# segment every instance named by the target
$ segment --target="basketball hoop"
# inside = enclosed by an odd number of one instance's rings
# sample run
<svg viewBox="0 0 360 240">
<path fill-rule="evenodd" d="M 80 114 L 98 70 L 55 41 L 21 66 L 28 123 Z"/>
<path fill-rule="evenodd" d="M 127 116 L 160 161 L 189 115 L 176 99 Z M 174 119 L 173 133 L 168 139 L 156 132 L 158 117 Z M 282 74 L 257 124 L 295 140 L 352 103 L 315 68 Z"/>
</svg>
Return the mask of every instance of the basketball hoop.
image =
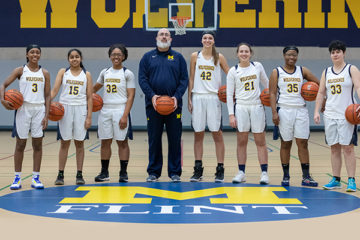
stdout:
<svg viewBox="0 0 360 240">
<path fill-rule="evenodd" d="M 190 20 L 190 17 L 181 17 L 173 16 L 175 17 L 171 17 L 171 22 L 173 23 L 175 30 L 175 35 L 182 35 L 186 34 L 186 30 L 185 29 L 187 24 Z"/>
</svg>

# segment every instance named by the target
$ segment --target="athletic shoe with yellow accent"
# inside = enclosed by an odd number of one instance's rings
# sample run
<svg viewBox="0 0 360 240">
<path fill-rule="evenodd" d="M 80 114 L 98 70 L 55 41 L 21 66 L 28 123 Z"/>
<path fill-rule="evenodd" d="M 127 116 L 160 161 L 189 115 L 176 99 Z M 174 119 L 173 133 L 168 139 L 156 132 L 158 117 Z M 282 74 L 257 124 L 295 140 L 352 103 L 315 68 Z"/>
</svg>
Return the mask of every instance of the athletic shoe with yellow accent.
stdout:
<svg viewBox="0 0 360 240">
<path fill-rule="evenodd" d="M 10 187 L 11 190 L 16 190 L 21 189 L 22 185 L 21 187 L 21 180 L 20 176 L 15 176 L 14 180 L 11 186 Z"/>
<path fill-rule="evenodd" d="M 39 177 L 39 175 L 35 176 L 33 176 L 32 180 L 31 187 L 37 189 L 44 189 L 44 185 L 40 182 Z"/>
<path fill-rule="evenodd" d="M 356 192 L 356 185 L 355 180 L 354 178 L 350 178 L 348 181 L 348 186 L 346 190 L 348 192 Z"/>
</svg>

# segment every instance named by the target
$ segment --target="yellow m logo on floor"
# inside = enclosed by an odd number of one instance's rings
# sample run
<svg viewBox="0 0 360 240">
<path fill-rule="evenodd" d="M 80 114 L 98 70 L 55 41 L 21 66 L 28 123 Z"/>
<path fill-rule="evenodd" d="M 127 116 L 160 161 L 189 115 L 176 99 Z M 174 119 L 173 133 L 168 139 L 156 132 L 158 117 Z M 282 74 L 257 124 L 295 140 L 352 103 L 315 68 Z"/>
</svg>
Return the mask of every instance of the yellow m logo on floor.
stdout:
<svg viewBox="0 0 360 240">
<path fill-rule="evenodd" d="M 77 188 L 76 191 L 89 191 L 84 197 L 78 198 L 65 198 L 59 203 L 90 203 L 107 204 L 112 203 L 116 204 L 120 203 L 133 204 L 151 204 L 152 200 L 152 197 L 157 197 L 176 200 L 196 200 L 198 198 L 209 197 L 210 203 L 213 204 L 302 204 L 297 198 L 278 198 L 274 192 L 281 191 L 288 191 L 282 187 L 222 187 L 183 192 L 179 192 L 150 188 L 144 187 L 108 186 L 104 187 L 98 186 L 83 186 Z M 150 197 L 136 197 L 137 194 L 145 195 Z M 226 195 L 221 197 L 215 198 L 218 195 Z"/>
</svg>

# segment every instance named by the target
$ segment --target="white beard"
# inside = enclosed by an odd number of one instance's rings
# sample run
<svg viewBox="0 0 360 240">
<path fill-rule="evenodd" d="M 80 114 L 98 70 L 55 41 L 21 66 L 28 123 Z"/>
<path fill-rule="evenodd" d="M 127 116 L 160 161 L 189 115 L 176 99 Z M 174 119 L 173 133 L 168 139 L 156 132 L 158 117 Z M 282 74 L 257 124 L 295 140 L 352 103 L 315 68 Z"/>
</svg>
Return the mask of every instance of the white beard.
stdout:
<svg viewBox="0 0 360 240">
<path fill-rule="evenodd" d="M 171 42 L 169 41 L 168 41 L 165 43 L 159 40 L 157 40 L 157 47 L 159 48 L 166 49 L 164 48 L 169 48 L 171 46 Z"/>
</svg>

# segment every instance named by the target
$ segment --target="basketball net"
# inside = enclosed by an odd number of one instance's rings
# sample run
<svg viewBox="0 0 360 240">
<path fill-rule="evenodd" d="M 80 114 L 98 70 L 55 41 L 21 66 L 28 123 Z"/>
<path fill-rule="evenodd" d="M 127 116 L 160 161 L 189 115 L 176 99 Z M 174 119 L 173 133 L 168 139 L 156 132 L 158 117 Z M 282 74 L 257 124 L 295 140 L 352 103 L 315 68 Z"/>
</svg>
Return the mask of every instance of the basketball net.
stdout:
<svg viewBox="0 0 360 240">
<path fill-rule="evenodd" d="M 186 26 L 190 19 L 189 17 L 181 17 L 173 16 L 175 17 L 171 17 L 171 22 L 173 23 L 175 30 L 175 35 L 182 35 L 186 34 Z"/>
</svg>

